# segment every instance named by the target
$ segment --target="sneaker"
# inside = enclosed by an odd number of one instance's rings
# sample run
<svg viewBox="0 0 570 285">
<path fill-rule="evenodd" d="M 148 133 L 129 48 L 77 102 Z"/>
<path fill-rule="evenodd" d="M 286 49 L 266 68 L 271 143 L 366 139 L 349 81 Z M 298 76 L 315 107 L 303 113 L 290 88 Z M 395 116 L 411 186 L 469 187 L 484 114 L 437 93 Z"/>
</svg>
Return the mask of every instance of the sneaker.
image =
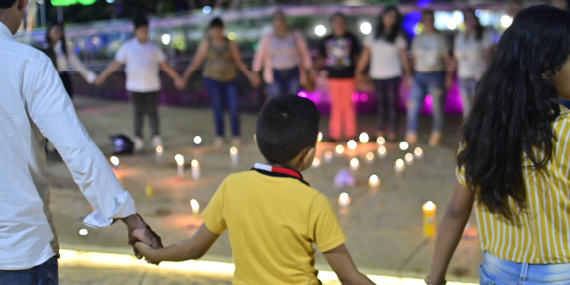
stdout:
<svg viewBox="0 0 570 285">
<path fill-rule="evenodd" d="M 405 141 L 409 143 L 410 144 L 415 144 L 418 140 L 417 134 L 412 132 L 408 132 L 406 135 Z"/>
<path fill-rule="evenodd" d="M 160 136 L 155 136 L 154 138 L 153 136 L 152 142 L 152 146 L 155 148 L 159 146 L 162 146 L 163 144 L 162 140 Z"/>
<path fill-rule="evenodd" d="M 432 133 L 429 140 L 429 144 L 431 147 L 435 147 L 439 145 L 441 138 L 441 133 L 437 132 L 433 132 L 435 133 Z"/>
<path fill-rule="evenodd" d="M 224 142 L 224 138 L 222 137 L 216 137 L 214 140 L 214 146 L 217 148 L 221 148 L 223 146 Z"/>
<path fill-rule="evenodd" d="M 135 137 L 134 142 L 134 152 L 136 153 L 140 151 L 144 148 L 144 143 L 143 139 L 139 137 Z"/>
</svg>

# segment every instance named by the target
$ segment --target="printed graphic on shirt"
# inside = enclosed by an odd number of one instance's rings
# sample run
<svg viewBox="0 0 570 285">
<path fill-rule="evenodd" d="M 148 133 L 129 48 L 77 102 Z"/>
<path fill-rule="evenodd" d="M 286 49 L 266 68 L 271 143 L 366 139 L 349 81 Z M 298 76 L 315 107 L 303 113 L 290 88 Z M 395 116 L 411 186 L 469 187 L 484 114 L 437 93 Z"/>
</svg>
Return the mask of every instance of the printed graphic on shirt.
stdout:
<svg viewBox="0 0 570 285">
<path fill-rule="evenodd" d="M 340 68 L 338 69 L 346 68 L 352 66 L 351 49 L 353 44 L 353 40 L 348 37 L 336 37 L 332 38 L 325 42 L 325 46 L 327 53 L 326 66 L 330 68 Z"/>
</svg>

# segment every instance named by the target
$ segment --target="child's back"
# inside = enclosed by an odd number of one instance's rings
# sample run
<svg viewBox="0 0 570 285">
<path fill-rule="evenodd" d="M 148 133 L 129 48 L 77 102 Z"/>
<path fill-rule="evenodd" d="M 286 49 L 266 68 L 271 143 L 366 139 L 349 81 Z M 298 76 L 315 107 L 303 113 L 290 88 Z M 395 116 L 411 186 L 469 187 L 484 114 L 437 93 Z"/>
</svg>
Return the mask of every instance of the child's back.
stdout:
<svg viewBox="0 0 570 285">
<path fill-rule="evenodd" d="M 292 169 L 271 167 L 267 165 L 257 164 L 254 170 L 230 175 L 222 184 L 212 199 L 203 215 L 205 224 L 212 232 L 220 234 L 228 228 L 236 270 L 234 276 L 234 284 L 319 284 L 314 267 L 314 250 L 312 244 L 315 243 L 323 253 L 345 243 L 346 239 L 327 198 L 304 182 L 300 173 Z M 287 171 L 291 174 L 278 173 Z"/>
</svg>

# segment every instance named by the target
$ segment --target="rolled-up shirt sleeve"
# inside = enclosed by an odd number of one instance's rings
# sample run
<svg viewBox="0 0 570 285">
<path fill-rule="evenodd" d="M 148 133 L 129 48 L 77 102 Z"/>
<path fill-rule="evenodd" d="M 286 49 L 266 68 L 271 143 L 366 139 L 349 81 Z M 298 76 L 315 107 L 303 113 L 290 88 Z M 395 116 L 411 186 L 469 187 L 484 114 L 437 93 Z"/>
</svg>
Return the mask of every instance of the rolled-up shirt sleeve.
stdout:
<svg viewBox="0 0 570 285">
<path fill-rule="evenodd" d="M 31 73 L 29 78 L 34 78 L 24 85 L 24 98 L 29 116 L 39 130 L 56 148 L 69 169 L 75 182 L 95 210 L 83 221 L 87 225 L 93 227 L 104 227 L 110 225 L 115 218 L 123 218 L 136 213 L 135 203 L 129 193 L 122 187 L 108 163 L 106 158 L 90 137 L 77 116 L 72 102 L 68 96 L 55 69 L 47 57 L 35 62 L 34 70 L 25 70 Z"/>
</svg>

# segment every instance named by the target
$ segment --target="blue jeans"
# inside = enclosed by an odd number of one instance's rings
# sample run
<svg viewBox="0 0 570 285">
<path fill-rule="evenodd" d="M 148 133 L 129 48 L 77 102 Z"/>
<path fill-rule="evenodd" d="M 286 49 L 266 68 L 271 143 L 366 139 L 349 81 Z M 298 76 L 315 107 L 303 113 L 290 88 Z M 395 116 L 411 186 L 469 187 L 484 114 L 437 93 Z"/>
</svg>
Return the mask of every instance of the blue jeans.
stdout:
<svg viewBox="0 0 570 285">
<path fill-rule="evenodd" d="M 485 285 L 512 285 L 556 284 L 554 285 L 570 284 L 570 264 L 545 264 L 547 265 L 537 264 L 517 263 L 504 260 L 485 252 L 485 259 L 479 269 L 480 279 L 480 284 Z"/>
<path fill-rule="evenodd" d="M 58 258 L 59 257 L 55 256 L 50 259 L 44 263 L 35 267 L 28 269 L 24 270 L 8 271 L 0 270 L 0 285 L 58 285 Z"/>
<path fill-rule="evenodd" d="M 475 94 L 475 90 L 478 83 L 478 80 L 474 78 L 459 78 L 459 82 L 461 91 L 461 96 L 463 107 L 463 113 L 465 119 L 468 115 L 474 101 Z"/>
<path fill-rule="evenodd" d="M 235 80 L 228 82 L 217 81 L 209 78 L 205 78 L 205 86 L 209 93 L 211 99 L 211 103 L 214 110 L 214 118 L 216 126 L 216 133 L 218 137 L 224 137 L 224 115 L 223 100 L 225 99 L 226 104 L 229 111 L 232 124 L 232 134 L 235 138 L 240 136 L 240 120 L 239 116 L 238 93 L 237 81 Z"/>
<path fill-rule="evenodd" d="M 272 97 L 280 95 L 297 95 L 301 89 L 300 78 L 300 72 L 298 67 L 294 67 L 296 68 L 285 70 L 273 70 L 274 82 L 269 85 L 269 97 Z"/>
<path fill-rule="evenodd" d="M 433 98 L 433 127 L 432 132 L 441 132 L 443 124 L 443 105 L 446 93 L 445 86 L 446 71 L 438 71 L 436 72 L 416 72 L 413 86 L 410 92 L 410 96 L 407 103 L 407 129 L 409 133 L 417 133 L 419 114 L 420 110 L 427 95 L 431 94 Z"/>
<path fill-rule="evenodd" d="M 560 99 L 560 104 L 564 106 L 565 106 L 565 107 L 570 109 L 570 101 L 562 99 Z"/>
<path fill-rule="evenodd" d="M 375 85 L 378 102 L 378 118 L 377 125 L 378 131 L 384 131 L 386 128 L 386 121 L 388 121 L 388 125 L 390 132 L 396 133 L 398 130 L 398 102 L 400 90 L 401 77 L 396 77 L 395 78 L 383 79 L 374 79 L 373 81 Z"/>
</svg>

